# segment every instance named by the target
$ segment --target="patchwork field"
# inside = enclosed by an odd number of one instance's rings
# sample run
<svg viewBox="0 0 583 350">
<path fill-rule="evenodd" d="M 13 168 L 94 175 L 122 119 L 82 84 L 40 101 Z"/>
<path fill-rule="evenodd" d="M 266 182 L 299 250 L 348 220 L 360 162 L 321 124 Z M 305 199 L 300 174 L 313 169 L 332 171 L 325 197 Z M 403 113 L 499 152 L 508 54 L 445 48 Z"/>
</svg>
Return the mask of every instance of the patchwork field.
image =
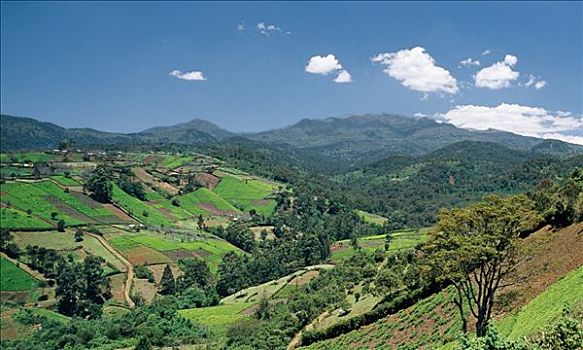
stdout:
<svg viewBox="0 0 583 350">
<path fill-rule="evenodd" d="M 43 220 L 39 218 L 28 214 L 23 211 L 8 207 L 2 207 L 0 210 L 0 227 L 4 228 L 20 230 L 47 229 L 54 228 L 54 225 Z"/>
<path fill-rule="evenodd" d="M 429 229 L 416 230 L 408 230 L 396 231 L 391 233 L 392 241 L 389 246 L 389 252 L 413 248 L 417 244 L 426 239 L 426 234 Z M 350 240 L 344 240 L 334 243 L 331 247 L 331 262 L 337 262 L 353 254 L 354 253 L 354 249 L 351 244 Z M 363 251 L 373 252 L 377 249 L 383 249 L 386 241 L 386 235 L 376 235 L 374 236 L 362 237 L 358 239 L 358 245 Z"/>
<path fill-rule="evenodd" d="M 163 226 L 168 227 L 172 226 L 172 222 L 167 218 L 157 209 L 126 193 L 116 185 L 113 185 L 113 195 L 112 200 L 132 216 L 145 223 L 156 226 Z"/>
<path fill-rule="evenodd" d="M 14 237 L 13 240 L 23 251 L 27 245 L 39 245 L 48 249 L 53 249 L 64 252 L 70 252 L 75 253 L 80 256 L 86 255 L 87 253 L 103 257 L 108 264 L 112 266 L 115 270 L 122 271 L 127 271 L 126 265 L 108 250 L 95 238 L 87 234 L 84 235 L 84 240 L 76 243 L 73 230 L 68 230 L 65 232 L 52 231 L 34 232 L 13 232 Z"/>
<path fill-rule="evenodd" d="M 210 214 L 215 215 L 234 215 L 240 211 L 220 196 L 206 188 L 200 188 L 195 191 L 178 197 L 182 207 L 194 215 L 200 215 L 198 214 L 206 215 Z"/>
<path fill-rule="evenodd" d="M 33 290 L 36 286 L 36 279 L 4 257 L 0 257 L 0 291 L 28 291 Z"/>
<path fill-rule="evenodd" d="M 276 186 L 270 183 L 253 178 L 247 179 L 240 179 L 234 176 L 224 176 L 213 191 L 236 207 L 246 212 L 254 208 L 259 214 L 270 215 L 275 207 L 275 201 L 269 198 Z"/>
<path fill-rule="evenodd" d="M 110 242 L 114 247 L 122 252 L 129 260 L 138 264 L 157 264 L 172 261 L 176 261 L 181 258 L 196 257 L 206 260 L 209 264 L 212 270 L 216 271 L 223 255 L 230 251 L 240 252 L 240 250 L 224 240 L 210 237 L 204 239 L 187 241 L 180 241 L 169 238 L 164 238 L 157 234 L 153 233 L 142 233 L 138 234 L 129 234 L 112 238 Z"/>
<path fill-rule="evenodd" d="M 251 312 L 246 312 L 246 309 L 251 308 L 255 303 L 237 303 L 235 304 L 221 305 L 217 306 L 201 308 L 179 310 L 178 313 L 182 316 L 195 322 L 206 326 L 218 336 L 224 335 L 229 326 L 237 322 L 251 317 Z"/>
</svg>

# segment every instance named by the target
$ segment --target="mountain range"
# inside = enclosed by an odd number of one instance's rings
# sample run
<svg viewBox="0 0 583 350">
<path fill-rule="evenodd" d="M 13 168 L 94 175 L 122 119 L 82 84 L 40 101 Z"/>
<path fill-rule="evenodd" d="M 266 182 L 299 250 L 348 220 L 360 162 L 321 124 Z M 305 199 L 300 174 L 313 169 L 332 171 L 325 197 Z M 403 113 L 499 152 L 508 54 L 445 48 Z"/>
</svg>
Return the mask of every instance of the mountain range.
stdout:
<svg viewBox="0 0 583 350">
<path fill-rule="evenodd" d="M 493 142 L 515 150 L 532 151 L 538 153 L 568 155 L 583 153 L 583 146 L 571 144 L 556 140 L 547 140 L 494 130 L 477 131 L 458 128 L 450 124 L 440 123 L 428 118 L 416 118 L 389 114 L 352 116 L 344 118 L 304 119 L 288 127 L 255 133 L 239 134 L 225 130 L 210 122 L 199 119 L 171 126 L 154 127 L 137 133 L 119 133 L 105 132 L 87 128 L 64 128 L 54 124 L 29 118 L 1 115 L 0 122 L 1 141 L 0 146 L 1 152 L 20 150 L 55 148 L 61 140 L 72 140 L 76 147 L 86 148 L 127 144 L 143 144 L 154 143 L 159 144 L 206 145 L 217 143 L 226 143 L 243 138 L 275 146 L 280 145 L 291 146 L 318 157 L 343 162 L 350 166 L 373 162 L 395 155 L 416 156 L 427 154 L 449 145 L 462 141 Z"/>
</svg>

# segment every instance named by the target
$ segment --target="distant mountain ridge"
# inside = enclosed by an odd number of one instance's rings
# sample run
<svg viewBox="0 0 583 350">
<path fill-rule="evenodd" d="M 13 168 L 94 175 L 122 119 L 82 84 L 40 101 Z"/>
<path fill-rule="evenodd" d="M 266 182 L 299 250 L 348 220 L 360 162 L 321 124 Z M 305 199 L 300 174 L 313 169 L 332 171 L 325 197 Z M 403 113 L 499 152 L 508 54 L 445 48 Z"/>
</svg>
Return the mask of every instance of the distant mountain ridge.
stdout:
<svg viewBox="0 0 583 350">
<path fill-rule="evenodd" d="M 150 128 L 140 132 L 127 134 L 98 131 L 93 129 L 64 128 L 54 124 L 29 118 L 1 115 L 0 121 L 1 137 L 0 147 L 2 151 L 51 148 L 56 146 L 61 140 L 72 139 L 76 145 L 111 146 L 123 144 L 166 144 L 205 145 L 243 138 L 269 144 L 289 145 L 302 150 L 301 154 L 310 155 L 310 159 L 323 158 L 343 162 L 344 167 L 358 166 L 380 160 L 395 155 L 418 156 L 430 153 L 443 147 L 462 141 L 493 142 L 513 149 L 548 154 L 567 155 L 583 153 L 583 146 L 571 144 L 556 140 L 544 140 L 496 130 L 474 131 L 458 128 L 450 124 L 440 123 L 428 118 L 417 118 L 388 114 L 370 114 L 342 118 L 304 119 L 288 127 L 256 133 L 244 134 L 233 133 L 205 120 L 198 119 L 174 125 Z"/>
</svg>

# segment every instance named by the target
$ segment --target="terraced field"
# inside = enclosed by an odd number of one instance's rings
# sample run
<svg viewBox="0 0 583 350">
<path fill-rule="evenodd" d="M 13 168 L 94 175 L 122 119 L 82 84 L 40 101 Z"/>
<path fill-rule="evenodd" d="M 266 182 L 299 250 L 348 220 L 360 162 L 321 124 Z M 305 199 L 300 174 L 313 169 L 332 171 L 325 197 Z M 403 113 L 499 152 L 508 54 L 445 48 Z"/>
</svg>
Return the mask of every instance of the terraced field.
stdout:
<svg viewBox="0 0 583 350">
<path fill-rule="evenodd" d="M 251 310 L 246 310 L 252 307 L 255 303 L 238 303 L 234 304 L 222 305 L 217 306 L 200 308 L 179 310 L 178 313 L 182 316 L 195 322 L 206 326 L 218 336 L 224 336 L 229 326 L 237 322 L 251 317 Z"/>
<path fill-rule="evenodd" d="M 36 288 L 36 279 L 26 272 L 4 257 L 0 257 L 0 291 L 4 292 L 7 291 L 13 292 L 14 291 L 28 291 L 32 290 Z"/>
<path fill-rule="evenodd" d="M 113 194 L 112 201 L 122 208 L 132 216 L 145 223 L 156 226 L 163 226 L 168 227 L 172 226 L 172 222 L 167 218 L 157 209 L 126 193 L 116 185 L 113 185 Z"/>
<path fill-rule="evenodd" d="M 277 187 L 270 183 L 253 178 L 249 179 L 241 179 L 234 176 L 224 176 L 213 191 L 236 207 L 244 211 L 248 211 L 254 209 L 259 213 L 265 215 L 270 215 L 275 207 L 275 201 L 269 198 Z"/>
<path fill-rule="evenodd" d="M 84 240 L 76 243 L 73 230 L 68 230 L 65 232 L 52 231 L 34 232 L 13 232 L 14 237 L 13 241 L 17 244 L 20 249 L 24 250 L 27 245 L 40 245 L 48 249 L 54 249 L 65 253 L 70 252 L 82 257 L 87 254 L 91 254 L 103 257 L 107 263 L 111 266 L 111 270 L 126 271 L 125 265 L 109 251 L 96 239 L 88 235 L 84 235 Z"/>
<path fill-rule="evenodd" d="M 429 228 L 418 230 L 406 230 L 391 232 L 392 240 L 389 247 L 389 252 L 413 248 L 417 244 L 424 241 Z M 331 248 L 331 261 L 337 262 L 353 254 L 354 253 L 354 249 L 351 244 L 350 240 L 342 240 L 333 244 Z M 358 239 L 358 245 L 363 251 L 373 252 L 377 249 L 384 249 L 386 239 L 386 235 L 376 235 L 374 236 L 362 237 Z"/>
<path fill-rule="evenodd" d="M 204 239 L 187 241 L 180 241 L 162 237 L 158 234 L 154 233 L 141 233 L 139 234 L 131 234 L 115 237 L 110 239 L 110 243 L 117 249 L 121 251 L 132 263 L 139 264 L 138 260 L 146 261 L 149 264 L 155 264 L 176 261 L 182 258 L 197 257 L 206 260 L 209 264 L 211 270 L 215 271 L 219 264 L 223 255 L 230 251 L 241 252 L 238 248 L 223 240 L 209 237 Z"/>
<path fill-rule="evenodd" d="M 54 225 L 37 217 L 28 214 L 23 211 L 12 208 L 6 207 L 2 207 L 0 210 L 0 214 L 1 228 L 21 230 L 46 229 L 54 228 Z"/>
<path fill-rule="evenodd" d="M 240 212 L 239 210 L 220 196 L 207 188 L 200 188 L 195 191 L 178 197 L 182 207 L 194 215 L 200 215 L 198 214 L 207 215 L 211 214 L 214 215 L 232 215 Z"/>
</svg>

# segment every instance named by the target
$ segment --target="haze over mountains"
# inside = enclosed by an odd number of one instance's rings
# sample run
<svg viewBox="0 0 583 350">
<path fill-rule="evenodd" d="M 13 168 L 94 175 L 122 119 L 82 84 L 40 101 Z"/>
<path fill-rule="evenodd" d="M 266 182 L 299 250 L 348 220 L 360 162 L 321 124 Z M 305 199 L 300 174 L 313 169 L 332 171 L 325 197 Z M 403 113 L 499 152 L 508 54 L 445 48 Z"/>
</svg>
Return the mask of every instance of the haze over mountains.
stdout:
<svg viewBox="0 0 583 350">
<path fill-rule="evenodd" d="M 243 138 L 273 145 L 289 145 L 315 155 L 351 163 L 378 160 L 394 155 L 420 156 L 461 141 L 470 141 L 493 142 L 516 150 L 565 155 L 583 153 L 583 146 L 568 143 L 556 140 L 546 140 L 494 130 L 476 131 L 458 128 L 450 124 L 440 123 L 428 118 L 417 118 L 388 114 L 351 116 L 346 118 L 304 119 L 288 127 L 256 133 L 239 134 L 225 130 L 210 122 L 198 119 L 171 126 L 154 127 L 140 132 L 127 134 L 106 132 L 85 128 L 64 128 L 54 124 L 40 121 L 34 119 L 2 115 L 1 120 L 1 151 L 50 148 L 55 147 L 61 140 L 72 139 L 77 147 L 93 146 L 97 147 L 118 144 L 145 144 L 149 143 L 206 145 L 218 142 L 228 142 Z"/>
</svg>

